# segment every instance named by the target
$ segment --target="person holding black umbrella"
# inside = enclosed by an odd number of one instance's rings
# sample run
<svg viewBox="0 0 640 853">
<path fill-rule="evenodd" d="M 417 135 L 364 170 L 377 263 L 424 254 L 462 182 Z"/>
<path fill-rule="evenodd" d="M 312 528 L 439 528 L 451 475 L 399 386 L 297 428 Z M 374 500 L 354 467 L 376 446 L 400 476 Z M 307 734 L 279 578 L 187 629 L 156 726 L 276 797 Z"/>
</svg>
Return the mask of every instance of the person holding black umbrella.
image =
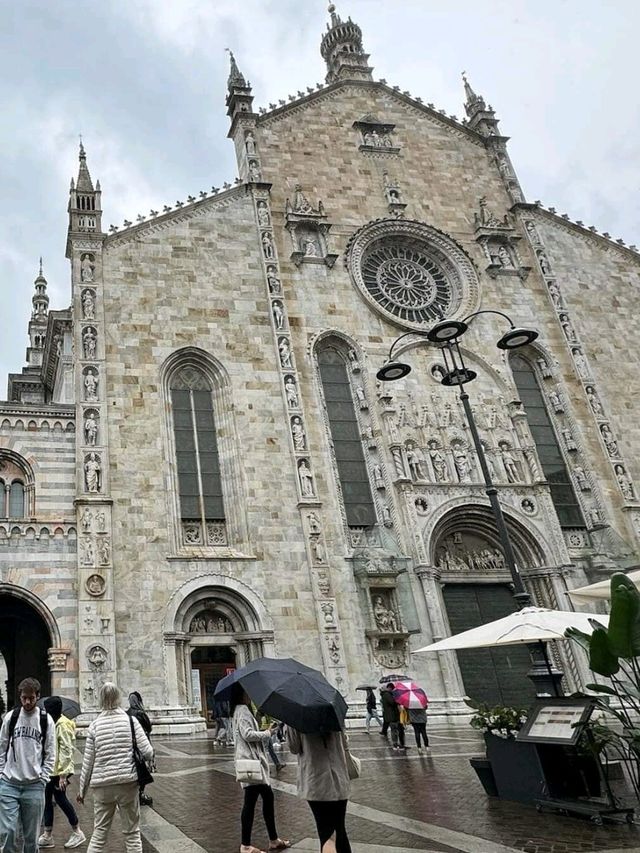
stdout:
<svg viewBox="0 0 640 853">
<path fill-rule="evenodd" d="M 265 748 L 272 735 L 272 730 L 260 731 L 257 721 L 250 709 L 251 700 L 240 683 L 235 682 L 230 689 L 230 703 L 232 711 L 233 729 L 235 748 L 236 777 L 244 789 L 244 802 L 241 814 L 241 838 L 240 853 L 265 853 L 252 845 L 251 840 L 255 808 L 259 796 L 263 799 L 263 815 L 269 837 L 268 851 L 279 851 L 291 847 L 291 843 L 279 837 L 276 828 L 273 793 L 269 779 L 269 769 Z"/>
<path fill-rule="evenodd" d="M 290 751 L 298 757 L 298 796 L 307 800 L 315 820 L 322 853 L 352 853 L 345 825 L 345 819 L 350 790 L 350 782 L 347 739 L 344 731 L 330 731 L 306 734 L 287 726 L 287 738 Z"/>
<path fill-rule="evenodd" d="M 400 710 L 393 696 L 394 684 L 389 681 L 381 690 L 381 700 L 384 723 L 390 726 L 392 744 L 394 751 L 405 751 L 405 736 L 404 727 L 400 721 Z"/>
</svg>

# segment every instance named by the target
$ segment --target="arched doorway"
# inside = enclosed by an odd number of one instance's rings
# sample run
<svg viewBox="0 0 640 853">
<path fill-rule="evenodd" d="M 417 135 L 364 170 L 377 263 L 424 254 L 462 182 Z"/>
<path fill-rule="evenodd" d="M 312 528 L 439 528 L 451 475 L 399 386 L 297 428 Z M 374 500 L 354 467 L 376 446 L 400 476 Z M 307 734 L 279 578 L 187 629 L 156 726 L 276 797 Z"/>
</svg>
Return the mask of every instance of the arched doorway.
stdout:
<svg viewBox="0 0 640 853">
<path fill-rule="evenodd" d="M 210 726 L 213 722 L 215 713 L 213 694 L 219 680 L 234 669 L 257 657 L 273 653 L 273 630 L 264 604 L 251 589 L 235 579 L 220 575 L 202 576 L 187 583 L 175 593 L 167 611 L 165 636 L 168 692 L 174 704 L 195 707 Z"/>
<path fill-rule="evenodd" d="M 3 659 L 6 672 L 6 681 L 0 688 L 9 708 L 17 702 L 17 685 L 24 678 L 29 676 L 37 678 L 40 682 L 43 697 L 51 692 L 51 680 L 48 659 L 48 649 L 55 645 L 46 622 L 37 610 L 23 598 L 0 590 L 0 653 Z"/>
<path fill-rule="evenodd" d="M 432 560 L 439 571 L 443 587 L 442 594 L 451 634 L 457 634 L 503 617 L 517 609 L 511 587 L 511 576 L 506 566 L 496 527 L 489 509 L 483 506 L 465 505 L 449 512 L 436 526 L 432 540 Z M 535 689 L 527 674 L 531 668 L 531 660 L 526 647 L 515 645 L 492 649 L 473 649 L 456 652 L 465 692 L 473 701 L 496 705 L 523 707 L 535 697 Z M 542 552 L 528 532 L 513 519 L 506 518 L 518 566 L 525 577 L 527 570 L 543 564 Z"/>
</svg>

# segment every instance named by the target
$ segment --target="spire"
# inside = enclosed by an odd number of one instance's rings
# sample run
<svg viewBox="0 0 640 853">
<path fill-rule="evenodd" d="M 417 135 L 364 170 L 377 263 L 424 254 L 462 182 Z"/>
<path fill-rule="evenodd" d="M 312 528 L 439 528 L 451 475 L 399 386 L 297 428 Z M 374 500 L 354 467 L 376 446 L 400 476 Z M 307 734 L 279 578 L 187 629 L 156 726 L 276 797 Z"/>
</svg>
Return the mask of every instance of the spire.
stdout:
<svg viewBox="0 0 640 853">
<path fill-rule="evenodd" d="M 76 185 L 76 190 L 79 192 L 93 192 L 94 189 L 91 177 L 86 162 L 86 153 L 83 144 L 82 139 L 80 139 L 79 152 L 79 170 Z"/>
<path fill-rule="evenodd" d="M 230 49 L 226 48 L 230 58 L 230 70 L 227 83 L 227 87 L 230 94 L 235 88 L 245 89 L 249 87 L 243 75 L 240 71 L 238 67 L 233 53 Z"/>
<path fill-rule="evenodd" d="M 328 8 L 331 22 L 327 24 L 327 30 L 322 38 L 320 50 L 327 65 L 326 83 L 331 83 L 337 80 L 355 79 L 372 81 L 372 69 L 368 64 L 369 55 L 364 52 L 362 41 L 362 32 L 359 26 L 349 18 L 344 22 L 337 13 L 335 5 L 331 3 Z"/>
<path fill-rule="evenodd" d="M 486 105 L 483 97 L 476 94 L 470 85 L 465 71 L 463 71 L 462 76 L 466 97 L 465 110 L 471 119 L 478 111 L 486 111 Z"/>
<path fill-rule="evenodd" d="M 462 75 L 466 99 L 464 107 L 469 120 L 468 125 L 470 128 L 477 131 L 484 136 L 492 136 L 498 134 L 498 123 L 491 105 L 487 106 L 486 102 L 482 96 L 475 93 L 468 80 L 466 72 L 463 70 Z"/>
<path fill-rule="evenodd" d="M 42 257 L 39 258 L 39 271 L 37 276 L 34 281 L 35 292 L 32 298 L 32 303 L 33 307 L 32 314 L 32 319 L 42 322 L 46 322 L 49 300 L 47 293 L 47 281 L 43 274 L 43 264 Z"/>
</svg>

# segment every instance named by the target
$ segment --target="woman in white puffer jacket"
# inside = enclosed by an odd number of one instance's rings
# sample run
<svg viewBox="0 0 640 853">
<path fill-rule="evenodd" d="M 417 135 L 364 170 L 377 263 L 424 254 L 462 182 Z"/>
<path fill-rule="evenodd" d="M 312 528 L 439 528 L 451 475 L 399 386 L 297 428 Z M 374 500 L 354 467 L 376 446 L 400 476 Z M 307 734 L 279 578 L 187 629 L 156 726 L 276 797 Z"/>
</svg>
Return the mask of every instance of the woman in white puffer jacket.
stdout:
<svg viewBox="0 0 640 853">
<path fill-rule="evenodd" d="M 120 706 L 120 692 L 114 683 L 105 682 L 100 689 L 100 704 L 102 711 L 89 727 L 79 785 L 78 802 L 83 803 L 88 787 L 91 787 L 94 800 L 94 829 L 87 853 L 102 853 L 105 849 L 108 834 L 116 809 L 120 812 L 122 827 L 127 853 L 142 853 L 142 848 L 139 823 L 140 811 L 137 774 L 134 762 L 131 724 L 133 723 L 137 745 L 144 759 L 150 761 L 153 757 L 153 749 L 139 722 L 128 715 Z"/>
</svg>

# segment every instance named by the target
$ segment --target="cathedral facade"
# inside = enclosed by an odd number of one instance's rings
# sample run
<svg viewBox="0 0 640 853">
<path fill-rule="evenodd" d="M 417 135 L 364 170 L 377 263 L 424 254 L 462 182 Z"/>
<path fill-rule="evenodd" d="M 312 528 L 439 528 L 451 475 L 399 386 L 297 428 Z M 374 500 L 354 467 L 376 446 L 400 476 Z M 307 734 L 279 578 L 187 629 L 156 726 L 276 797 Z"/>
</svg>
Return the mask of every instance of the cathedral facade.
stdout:
<svg viewBox="0 0 640 853">
<path fill-rule="evenodd" d="M 426 342 L 423 334 L 440 318 L 464 319 L 475 312 L 496 311 L 540 334 L 535 342 L 512 353 L 495 347 L 509 321 L 496 313 L 477 314 L 462 342 L 464 359 L 478 377 L 467 388 L 522 577 L 536 605 L 568 609 L 567 589 L 604 577 L 633 558 L 640 534 L 637 395 L 638 336 L 635 304 L 640 268 L 637 251 L 525 199 L 494 112 L 465 80 L 466 117 L 462 122 L 373 77 L 359 27 L 332 11 L 320 48 L 327 65 L 326 84 L 256 112 L 251 89 L 232 55 L 226 102 L 240 179 L 117 228 L 103 229 L 100 183 L 92 181 L 83 147 L 68 204 L 72 302 L 68 310 L 50 311 L 42 268 L 36 280 L 26 368 L 9 378 L 8 401 L 0 403 L 0 643 L 9 702 L 21 677 L 35 673 L 48 691 L 75 697 L 90 712 L 105 678 L 142 693 L 161 731 L 191 731 L 212 718 L 214 685 L 224 673 L 260 655 L 293 656 L 322 670 L 356 704 L 358 686 L 391 672 L 408 673 L 428 690 L 432 712 L 453 717 L 466 711 L 462 696 L 517 705 L 527 696 L 528 657 L 522 650 L 412 655 L 412 649 L 513 611 L 511 579 L 489 505 L 468 422 L 455 389 L 441 383 L 446 370 L 441 349 Z M 584 682 L 582 662 L 562 643 L 553 651 L 570 690 Z M 412 373 L 392 384 L 375 379 L 395 340 L 394 356 L 411 363 Z"/>
</svg>

